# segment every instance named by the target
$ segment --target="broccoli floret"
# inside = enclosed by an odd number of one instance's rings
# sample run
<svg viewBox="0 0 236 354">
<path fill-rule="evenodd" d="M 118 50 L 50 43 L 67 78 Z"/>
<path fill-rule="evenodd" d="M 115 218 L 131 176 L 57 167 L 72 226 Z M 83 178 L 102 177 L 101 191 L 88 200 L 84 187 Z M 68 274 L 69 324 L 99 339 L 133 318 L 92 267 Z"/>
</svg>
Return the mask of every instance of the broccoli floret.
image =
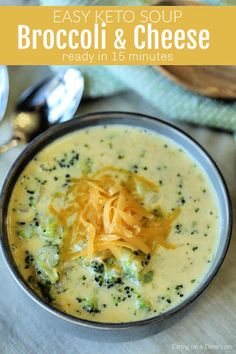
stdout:
<svg viewBox="0 0 236 354">
<path fill-rule="evenodd" d="M 90 298 L 86 298 L 82 299 L 81 298 L 77 298 L 77 301 L 82 304 L 82 308 L 87 312 L 91 314 L 95 314 L 100 312 L 99 307 L 97 301 L 98 300 L 94 297 Z"/>
<path fill-rule="evenodd" d="M 140 296 L 138 296 L 136 300 L 136 307 L 138 310 L 147 311 L 147 312 L 151 310 L 151 306 L 152 307 L 150 302 L 149 301 L 145 299 Z"/>
<path fill-rule="evenodd" d="M 48 266 L 53 267 L 55 267 L 58 263 L 60 254 L 59 247 L 55 245 L 46 245 L 41 248 L 39 258 L 40 259 L 45 262 Z"/>
<path fill-rule="evenodd" d="M 26 269 L 33 265 L 34 263 L 34 256 L 28 251 L 26 251 L 25 262 L 25 267 Z"/>
<path fill-rule="evenodd" d="M 152 282 L 154 273 L 152 272 L 154 271 L 149 270 L 151 271 L 149 271 L 143 275 L 143 281 L 144 283 L 148 283 Z"/>
<path fill-rule="evenodd" d="M 140 273 L 141 269 L 140 266 L 140 262 L 137 260 L 130 260 L 132 261 L 123 262 L 122 265 L 126 276 L 131 279 L 135 281 L 140 281 Z"/>
<path fill-rule="evenodd" d="M 51 283 L 41 279 L 36 275 L 30 275 L 27 280 L 28 280 L 29 284 L 31 284 L 32 288 L 36 289 L 36 290 L 43 298 L 46 302 L 50 303 L 53 299 L 53 297 L 51 293 Z"/>
<path fill-rule="evenodd" d="M 118 284 L 122 283 L 122 272 L 116 267 L 112 267 L 106 266 L 104 276 L 104 284 L 108 289 L 116 284 Z"/>
<path fill-rule="evenodd" d="M 100 286 L 104 285 L 108 288 L 109 288 L 113 286 L 122 282 L 121 277 L 123 276 L 123 272 L 117 264 L 113 262 L 111 263 L 106 261 L 104 262 L 98 259 L 96 259 L 85 265 L 89 268 L 87 269 L 92 273 L 94 277 L 94 281 Z"/>
<path fill-rule="evenodd" d="M 39 277 L 43 280 L 52 284 L 56 283 L 57 279 L 58 281 L 59 276 L 56 269 L 52 267 L 49 266 L 46 262 L 39 258 L 36 262 L 35 268 L 36 266 L 36 272 Z"/>
<path fill-rule="evenodd" d="M 40 224 L 38 231 L 39 231 L 39 236 L 44 239 L 51 242 L 51 243 L 56 244 L 60 243 L 60 242 L 62 238 L 62 233 L 63 231 L 61 226 L 59 225 L 58 224 L 54 218 L 51 218 L 45 223 Z"/>
<path fill-rule="evenodd" d="M 28 224 L 18 230 L 17 233 L 20 238 L 24 240 L 29 239 L 30 239 L 34 236 L 35 232 L 35 229 L 32 224 Z"/>
<path fill-rule="evenodd" d="M 39 256 L 36 261 L 35 264 L 36 272 L 39 277 L 44 281 L 48 282 L 52 284 L 56 282 L 57 281 L 59 276 L 58 275 L 57 271 L 54 267 L 58 264 L 59 260 L 59 255 L 60 255 L 58 246 L 52 245 L 46 245 L 41 248 Z"/>
<path fill-rule="evenodd" d="M 92 169 L 93 161 L 89 158 L 85 159 L 87 160 L 81 161 L 80 165 L 82 173 L 85 174 L 91 173 Z"/>
<path fill-rule="evenodd" d="M 138 197 L 139 196 L 142 200 L 143 202 L 147 207 L 148 205 L 150 210 L 150 206 L 155 207 L 158 205 L 159 200 L 159 196 L 157 192 L 155 191 L 149 190 L 151 189 L 139 182 L 136 182 L 135 187 L 135 191 Z"/>
<path fill-rule="evenodd" d="M 138 255 L 137 257 L 133 252 L 127 250 L 123 250 L 122 253 L 120 260 L 121 267 L 122 267 L 125 274 L 128 278 L 136 282 L 139 282 L 141 278 L 141 276 L 140 274 L 143 268 L 142 263 Z"/>
<path fill-rule="evenodd" d="M 95 260 L 93 260 L 90 264 L 90 266 L 95 273 L 102 274 L 104 273 L 104 265 L 101 261 Z"/>
<path fill-rule="evenodd" d="M 89 263 L 85 263 L 85 264 L 90 272 L 92 272 L 94 279 L 95 282 L 100 286 L 102 286 L 104 281 L 104 272 L 105 266 L 104 268 L 104 263 L 98 259 L 95 259 Z"/>
<path fill-rule="evenodd" d="M 37 285 L 41 293 L 41 296 L 42 294 L 44 300 L 49 303 L 52 302 L 53 298 L 51 294 L 51 284 L 47 282 L 41 283 L 43 282 L 38 282 Z"/>
</svg>

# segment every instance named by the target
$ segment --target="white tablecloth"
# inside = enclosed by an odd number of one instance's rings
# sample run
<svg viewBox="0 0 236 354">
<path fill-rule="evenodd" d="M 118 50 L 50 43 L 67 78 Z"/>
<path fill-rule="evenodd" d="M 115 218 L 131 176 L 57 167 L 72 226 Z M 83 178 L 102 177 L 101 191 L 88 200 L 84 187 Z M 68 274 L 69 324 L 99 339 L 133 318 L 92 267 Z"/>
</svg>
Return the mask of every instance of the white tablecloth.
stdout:
<svg viewBox="0 0 236 354">
<path fill-rule="evenodd" d="M 223 352 L 236 353 L 236 234 L 234 229 L 232 240 L 228 254 L 222 267 L 212 285 L 202 296 L 190 312 L 182 320 L 158 335 L 134 343 L 108 344 L 96 343 L 71 336 L 39 319 L 32 307 L 28 305 L 28 300 L 15 283 L 5 265 L 1 256 L 0 259 L 0 354 L 114 354 L 142 354 L 189 353 L 219 353 Z M 219 165 L 228 184 L 233 203 L 234 210 L 236 205 L 236 180 L 235 145 L 231 136 L 225 133 L 213 131 L 203 128 L 181 125 L 181 127 L 191 135 L 207 149 Z M 84 102 L 79 109 L 79 113 L 102 110 L 127 110 L 154 115 L 158 115 L 158 112 L 131 93 L 125 93 L 116 97 Z M 49 70 L 44 67 L 12 67 L 10 71 L 10 79 L 11 95 L 9 104 L 8 115 L 5 121 L 0 127 L 0 143 L 10 135 L 9 116 L 15 101 L 21 91 L 36 78 L 45 75 Z M 12 163 L 22 149 L 16 149 L 0 157 L 0 185 Z"/>
</svg>

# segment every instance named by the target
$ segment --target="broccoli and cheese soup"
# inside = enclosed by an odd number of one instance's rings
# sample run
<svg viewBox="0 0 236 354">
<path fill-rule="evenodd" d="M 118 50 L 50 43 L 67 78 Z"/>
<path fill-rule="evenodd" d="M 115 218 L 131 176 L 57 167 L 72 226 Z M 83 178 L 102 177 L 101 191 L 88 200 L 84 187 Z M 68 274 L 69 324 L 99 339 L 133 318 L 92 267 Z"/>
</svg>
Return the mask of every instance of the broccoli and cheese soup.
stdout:
<svg viewBox="0 0 236 354">
<path fill-rule="evenodd" d="M 36 293 L 53 307 L 73 316 L 94 321 L 107 322 L 127 322 L 151 317 L 164 312 L 183 301 L 202 281 L 214 257 L 218 240 L 219 228 L 219 211 L 214 192 L 204 172 L 193 158 L 183 149 L 172 141 L 148 130 L 121 125 L 108 125 L 86 128 L 68 134 L 48 145 L 32 159 L 20 175 L 12 192 L 8 213 L 8 230 L 13 257 L 22 275 Z"/>
</svg>

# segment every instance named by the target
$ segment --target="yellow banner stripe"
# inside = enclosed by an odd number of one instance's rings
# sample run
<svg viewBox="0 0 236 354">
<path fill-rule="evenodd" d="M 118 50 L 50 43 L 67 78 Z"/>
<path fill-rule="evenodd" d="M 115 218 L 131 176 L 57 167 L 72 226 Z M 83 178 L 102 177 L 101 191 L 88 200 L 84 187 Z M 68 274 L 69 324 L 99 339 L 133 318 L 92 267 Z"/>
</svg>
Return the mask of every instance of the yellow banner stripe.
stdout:
<svg viewBox="0 0 236 354">
<path fill-rule="evenodd" d="M 0 11 L 0 43 L 1 47 L 0 64 L 15 65 L 45 65 L 49 64 L 60 65 L 195 65 L 236 65 L 235 35 L 236 7 L 232 6 L 163 7 L 153 6 L 127 7 L 129 6 L 113 7 L 79 6 L 57 7 L 27 6 L 1 6 Z"/>
</svg>

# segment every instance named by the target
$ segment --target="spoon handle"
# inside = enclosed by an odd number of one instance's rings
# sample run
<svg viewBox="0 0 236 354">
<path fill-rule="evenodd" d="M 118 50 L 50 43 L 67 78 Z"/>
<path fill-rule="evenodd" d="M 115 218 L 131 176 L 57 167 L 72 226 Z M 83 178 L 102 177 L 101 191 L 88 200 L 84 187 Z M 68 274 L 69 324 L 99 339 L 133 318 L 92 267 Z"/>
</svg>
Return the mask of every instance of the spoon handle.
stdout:
<svg viewBox="0 0 236 354">
<path fill-rule="evenodd" d="M 9 141 L 4 144 L 0 146 L 0 154 L 2 154 L 15 147 L 25 142 L 21 139 L 17 137 L 12 137 Z"/>
</svg>

